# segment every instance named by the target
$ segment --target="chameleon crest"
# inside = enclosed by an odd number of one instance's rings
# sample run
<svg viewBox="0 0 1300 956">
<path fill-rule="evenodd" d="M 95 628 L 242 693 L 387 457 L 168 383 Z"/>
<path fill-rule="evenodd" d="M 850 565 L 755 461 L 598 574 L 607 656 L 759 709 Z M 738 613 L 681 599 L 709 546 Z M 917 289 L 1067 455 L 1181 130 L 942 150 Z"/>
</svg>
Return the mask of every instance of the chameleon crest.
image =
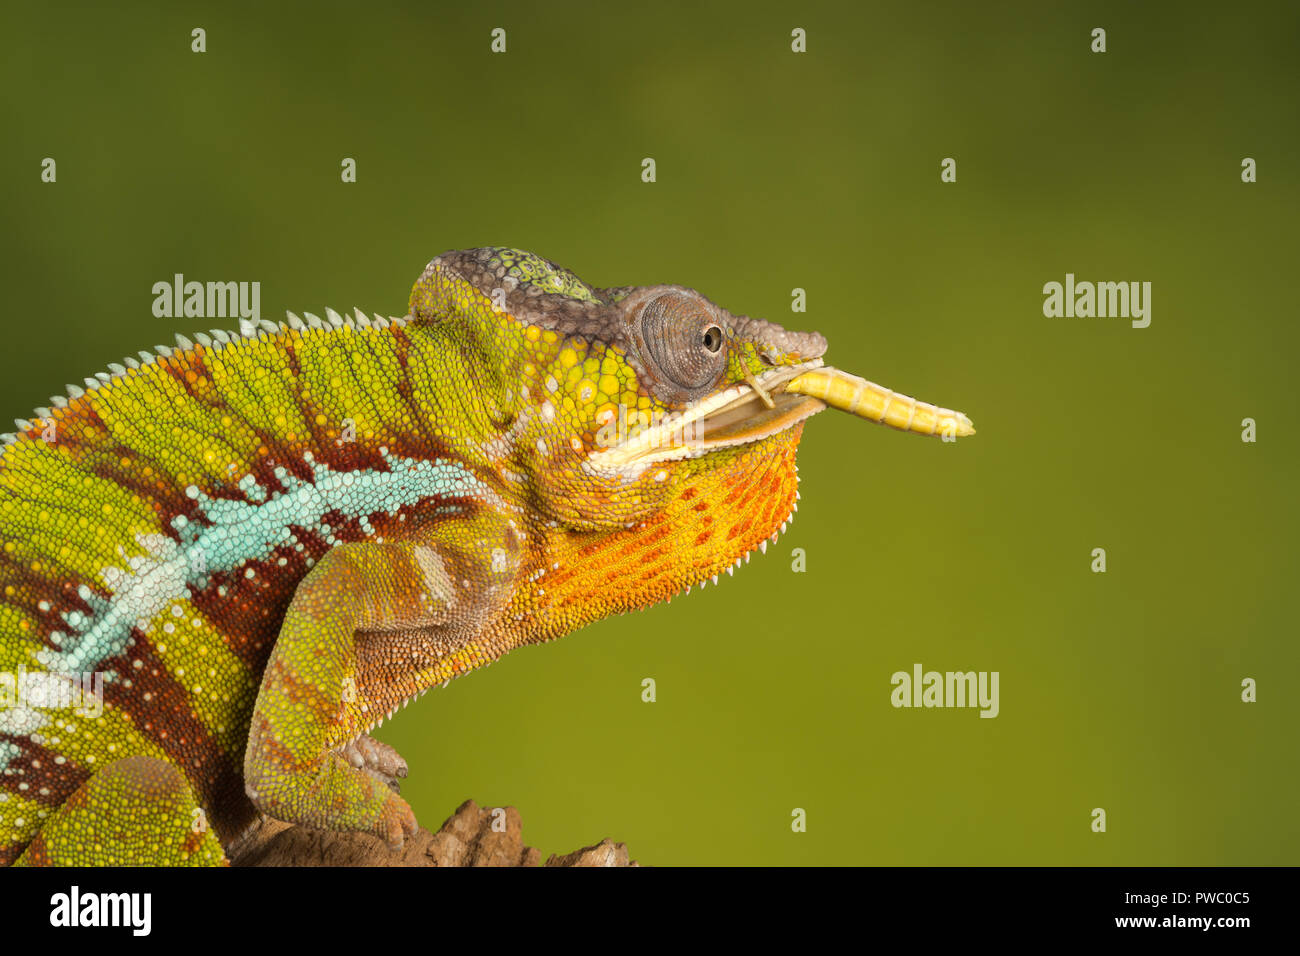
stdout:
<svg viewBox="0 0 1300 956">
<path fill-rule="evenodd" d="M 407 765 L 368 732 L 410 700 L 523 644 L 549 641 L 608 615 L 648 606 L 730 571 L 775 537 L 796 508 L 796 451 L 806 419 L 829 406 L 908 431 L 954 437 L 973 433 L 969 419 L 823 366 L 824 338 L 728 312 L 694 290 L 676 285 L 597 288 L 540 256 L 512 249 L 488 248 L 442 254 L 419 275 L 403 317 L 308 315 L 231 333 L 215 329 L 125 360 L 59 396 L 3 441 L 0 487 L 0 863 L 220 863 L 262 815 L 319 828 L 365 830 L 399 846 L 416 824 L 397 787 Z"/>
</svg>

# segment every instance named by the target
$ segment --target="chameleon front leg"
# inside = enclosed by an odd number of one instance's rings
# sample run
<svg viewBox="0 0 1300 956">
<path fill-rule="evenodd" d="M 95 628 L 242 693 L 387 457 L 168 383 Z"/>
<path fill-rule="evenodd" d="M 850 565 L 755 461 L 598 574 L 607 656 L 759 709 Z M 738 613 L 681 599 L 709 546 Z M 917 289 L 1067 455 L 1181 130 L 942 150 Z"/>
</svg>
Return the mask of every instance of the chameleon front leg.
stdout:
<svg viewBox="0 0 1300 956">
<path fill-rule="evenodd" d="M 244 770 L 246 791 L 259 810 L 277 819 L 318 828 L 370 832 L 398 848 L 417 828 L 409 805 L 390 787 L 391 777 L 400 776 L 393 758 L 358 739 L 363 732 L 416 691 L 429 687 L 430 655 L 471 642 L 493 607 L 507 595 L 517 563 L 517 536 L 489 518 L 490 528 L 467 521 L 436 540 L 365 541 L 340 545 L 325 554 L 298 586 L 265 670 L 250 727 Z M 391 668 L 377 674 L 361 660 L 358 641 L 363 635 L 370 641 L 407 643 L 396 657 L 409 672 L 397 675 Z M 413 634 L 435 636 L 423 645 Z"/>
</svg>

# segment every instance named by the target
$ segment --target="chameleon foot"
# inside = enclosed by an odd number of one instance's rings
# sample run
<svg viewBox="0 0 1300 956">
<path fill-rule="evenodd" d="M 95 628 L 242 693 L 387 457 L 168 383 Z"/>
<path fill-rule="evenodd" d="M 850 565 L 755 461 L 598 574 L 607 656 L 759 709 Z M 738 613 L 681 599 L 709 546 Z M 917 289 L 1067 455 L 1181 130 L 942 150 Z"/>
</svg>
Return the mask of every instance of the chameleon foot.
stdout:
<svg viewBox="0 0 1300 956">
<path fill-rule="evenodd" d="M 401 850 L 406 838 L 415 836 L 419 828 L 416 818 L 408 803 L 393 792 L 385 803 L 378 819 L 373 826 L 373 831 L 394 850 Z"/>
<path fill-rule="evenodd" d="M 389 745 L 363 734 L 353 741 L 339 748 L 336 752 L 346 761 L 355 768 L 367 771 L 379 779 L 395 793 L 400 792 L 400 779 L 408 776 L 408 767 L 404 759 Z"/>
</svg>

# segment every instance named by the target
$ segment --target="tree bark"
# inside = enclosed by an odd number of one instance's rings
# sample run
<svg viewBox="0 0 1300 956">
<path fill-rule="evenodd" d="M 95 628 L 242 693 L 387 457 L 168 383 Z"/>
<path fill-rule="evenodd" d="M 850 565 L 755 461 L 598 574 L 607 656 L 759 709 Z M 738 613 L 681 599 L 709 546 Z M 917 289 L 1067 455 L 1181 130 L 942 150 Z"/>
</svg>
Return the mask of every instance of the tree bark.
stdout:
<svg viewBox="0 0 1300 956">
<path fill-rule="evenodd" d="M 481 807 L 469 799 L 433 833 L 422 828 L 397 852 L 369 834 L 315 830 L 267 819 L 232 852 L 231 864 L 237 866 L 539 866 L 541 852 L 523 843 L 521 818 L 515 807 Z M 552 854 L 544 866 L 565 867 L 594 866 L 635 866 L 624 844 L 607 839 L 564 855 Z"/>
</svg>

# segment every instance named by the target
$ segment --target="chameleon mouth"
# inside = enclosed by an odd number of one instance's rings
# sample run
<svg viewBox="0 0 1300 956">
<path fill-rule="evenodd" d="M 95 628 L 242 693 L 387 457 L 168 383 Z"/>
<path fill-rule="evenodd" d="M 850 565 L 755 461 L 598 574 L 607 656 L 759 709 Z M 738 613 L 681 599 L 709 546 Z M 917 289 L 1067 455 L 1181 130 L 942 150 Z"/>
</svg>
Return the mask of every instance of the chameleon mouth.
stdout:
<svg viewBox="0 0 1300 956">
<path fill-rule="evenodd" d="M 733 385 L 698 402 L 695 406 L 632 434 L 617 445 L 595 452 L 588 461 L 592 468 L 603 471 L 697 457 L 721 449 L 753 443 L 786 430 L 826 408 L 828 403 L 818 397 L 785 390 L 787 384 L 801 375 L 821 367 L 821 359 L 775 369 L 746 383 Z"/>
<path fill-rule="evenodd" d="M 970 419 L 962 413 L 911 398 L 838 369 L 825 366 L 819 358 L 801 364 L 774 369 L 704 399 L 691 408 L 631 434 L 617 444 L 592 454 L 588 464 L 598 471 L 620 470 L 668 461 L 699 457 L 712 451 L 757 442 L 791 428 L 829 406 L 902 431 L 948 439 L 972 435 L 976 432 Z"/>
</svg>

